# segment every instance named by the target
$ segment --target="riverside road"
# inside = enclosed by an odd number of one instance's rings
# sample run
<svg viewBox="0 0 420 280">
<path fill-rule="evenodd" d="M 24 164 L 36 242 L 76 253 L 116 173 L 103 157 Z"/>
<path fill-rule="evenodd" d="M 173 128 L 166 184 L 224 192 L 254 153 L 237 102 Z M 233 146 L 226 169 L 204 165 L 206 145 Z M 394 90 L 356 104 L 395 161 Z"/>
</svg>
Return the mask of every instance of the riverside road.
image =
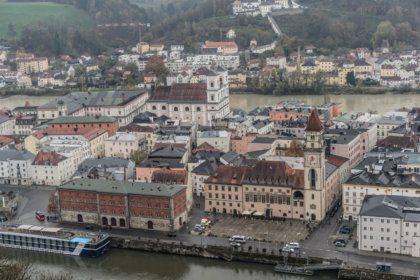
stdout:
<svg viewBox="0 0 420 280">
<path fill-rule="evenodd" d="M 374 269 L 376 262 L 385 260 L 393 264 L 392 271 L 399 274 L 420 277 L 420 259 L 414 258 L 407 256 L 358 251 L 349 244 L 346 248 L 337 248 L 332 244 L 333 238 L 340 226 L 338 222 L 339 212 L 334 217 L 330 218 L 314 231 L 307 240 L 301 242 L 301 249 L 295 253 L 302 257 L 320 257 L 330 259 L 338 259 L 344 261 L 347 266 Z M 168 237 L 167 233 L 163 232 L 142 230 L 126 230 L 114 228 L 108 231 L 111 235 L 122 236 L 129 236 L 137 238 L 156 239 L 169 242 L 176 241 L 199 246 L 205 246 L 209 245 L 231 247 L 227 238 L 188 234 L 188 229 L 192 229 L 194 225 L 203 217 L 203 211 L 194 208 L 191 214 L 190 221 L 187 226 L 174 237 Z M 39 210 L 45 211 L 48 204 L 48 197 L 55 190 L 52 188 L 30 187 L 0 186 L 0 190 L 7 191 L 12 190 L 23 196 L 17 215 L 11 222 L 19 223 L 40 224 L 35 218 L 34 211 Z M 279 243 L 268 242 L 249 240 L 243 246 L 247 251 L 251 245 L 253 251 L 258 250 L 260 252 L 279 254 L 283 245 Z M 62 224 L 60 226 L 73 228 L 78 227 L 82 229 L 85 227 Z M 45 225 L 52 226 L 58 226 L 57 224 L 51 223 L 45 223 Z M 97 230 L 104 230 L 98 227 Z"/>
</svg>

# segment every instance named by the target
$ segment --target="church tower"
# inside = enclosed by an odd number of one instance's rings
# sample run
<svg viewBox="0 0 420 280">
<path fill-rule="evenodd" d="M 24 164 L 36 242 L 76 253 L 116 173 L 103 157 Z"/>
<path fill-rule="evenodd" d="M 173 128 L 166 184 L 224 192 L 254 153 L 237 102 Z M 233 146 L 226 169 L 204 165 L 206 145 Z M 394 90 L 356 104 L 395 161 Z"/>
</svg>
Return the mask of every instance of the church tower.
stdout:
<svg viewBox="0 0 420 280">
<path fill-rule="evenodd" d="M 304 173 L 305 191 L 304 195 L 305 203 L 305 220 L 320 221 L 324 219 L 326 211 L 325 170 L 325 156 L 324 133 L 324 129 L 319 117 L 316 109 L 311 112 L 305 131 L 306 133 L 306 138 L 304 150 Z"/>
</svg>

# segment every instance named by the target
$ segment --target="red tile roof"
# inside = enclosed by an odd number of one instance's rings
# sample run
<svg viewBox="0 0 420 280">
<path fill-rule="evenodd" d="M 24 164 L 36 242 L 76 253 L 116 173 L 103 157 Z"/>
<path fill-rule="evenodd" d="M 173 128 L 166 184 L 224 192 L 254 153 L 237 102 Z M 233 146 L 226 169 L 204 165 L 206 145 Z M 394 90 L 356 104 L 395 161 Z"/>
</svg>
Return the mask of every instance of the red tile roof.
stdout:
<svg viewBox="0 0 420 280">
<path fill-rule="evenodd" d="M 305 131 L 314 132 L 319 132 L 323 130 L 323 126 L 320 120 L 316 109 L 314 109 L 311 113 Z"/>
<path fill-rule="evenodd" d="M 250 168 L 249 167 L 239 166 L 219 166 L 214 174 L 207 179 L 206 183 L 231 184 L 229 185 L 241 185 L 243 180 L 243 179 L 248 172 Z"/>
<path fill-rule="evenodd" d="M 180 84 L 174 84 L 171 86 L 161 86 L 156 89 L 150 96 L 149 101 L 175 101 L 198 102 L 205 102 L 207 99 L 207 85 L 203 83 L 182 83 Z"/>
<path fill-rule="evenodd" d="M 304 189 L 304 171 L 292 169 L 291 167 L 284 162 L 276 161 L 259 161 L 252 167 L 220 166 L 213 175 L 206 180 L 206 183 L 231 184 L 232 185 L 251 184 L 258 185 L 277 186 L 282 185 L 294 188 L 295 189 Z"/>
<path fill-rule="evenodd" d="M 77 128 L 79 129 L 75 130 L 72 128 L 54 128 L 50 127 L 48 128 L 42 129 L 35 132 L 32 135 L 38 139 L 41 139 L 46 136 L 51 135 L 80 135 L 87 139 L 87 140 L 91 140 L 95 138 L 96 136 L 101 135 L 107 132 L 105 129 L 97 128 Z"/>
<path fill-rule="evenodd" d="M 342 166 L 345 162 L 349 160 L 349 159 L 342 157 L 334 155 L 330 155 L 326 156 L 327 161 L 336 166 L 337 167 L 338 167 Z"/>
<path fill-rule="evenodd" d="M 172 184 L 179 184 L 183 185 L 187 184 L 188 177 L 187 175 L 187 171 L 183 170 L 160 169 L 155 171 L 154 171 L 152 175 L 152 179 L 151 179 L 153 183 Z"/>
<path fill-rule="evenodd" d="M 296 170 L 291 168 L 287 163 L 279 161 L 259 161 L 254 165 L 246 176 L 244 182 L 248 184 L 265 185 L 283 185 L 298 189 L 304 189 L 304 174 L 303 170 Z"/>
<path fill-rule="evenodd" d="M 67 158 L 53 151 L 40 151 L 36 156 L 33 162 L 34 165 L 40 165 L 57 166 L 59 162 L 60 162 L 66 159 Z"/>
<path fill-rule="evenodd" d="M 131 123 L 126 126 L 120 127 L 118 131 L 121 132 L 137 132 L 152 133 L 158 130 L 157 126 L 142 126 Z"/>
<path fill-rule="evenodd" d="M 216 42 L 214 41 L 206 41 L 204 45 L 203 44 L 203 48 L 226 48 L 224 47 L 233 48 L 237 48 L 237 44 L 235 42 L 231 41 Z"/>
<path fill-rule="evenodd" d="M 0 146 L 7 145 L 12 143 L 16 141 L 15 140 L 11 138 L 4 136 L 0 136 Z"/>
<path fill-rule="evenodd" d="M 389 136 L 384 139 L 378 141 L 377 146 L 382 147 L 396 147 L 408 149 L 415 149 L 417 144 L 417 141 L 415 137 L 405 136 Z"/>
</svg>

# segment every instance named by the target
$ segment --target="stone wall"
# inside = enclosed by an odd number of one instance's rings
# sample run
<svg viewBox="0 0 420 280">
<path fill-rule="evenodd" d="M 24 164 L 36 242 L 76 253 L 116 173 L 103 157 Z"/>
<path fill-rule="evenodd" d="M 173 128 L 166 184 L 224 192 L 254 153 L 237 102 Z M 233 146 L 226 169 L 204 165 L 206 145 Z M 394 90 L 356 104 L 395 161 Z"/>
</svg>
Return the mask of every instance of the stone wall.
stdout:
<svg viewBox="0 0 420 280">
<path fill-rule="evenodd" d="M 98 217 L 99 216 L 95 213 L 83 212 L 70 211 L 66 210 L 61 210 L 61 217 L 62 221 L 67 222 L 73 222 L 78 223 L 78 216 L 79 214 L 82 215 L 84 224 L 85 223 L 94 224 L 99 224 Z"/>
<path fill-rule="evenodd" d="M 344 269 L 340 270 L 338 279 L 355 280 L 363 279 L 364 280 L 379 280 L 377 279 L 384 280 L 416 280 L 416 277 L 412 277 L 408 276 L 398 275 L 390 273 L 383 273 L 372 270 L 352 268 L 353 269 Z"/>
<path fill-rule="evenodd" d="M 151 229 L 156 230 L 167 231 L 171 230 L 170 220 L 168 219 L 146 218 L 148 217 L 135 217 L 131 216 L 130 219 L 130 227 L 134 229 L 149 229 L 148 227 L 148 223 L 150 220 L 153 224 L 153 228 Z"/>
<path fill-rule="evenodd" d="M 191 244 L 187 244 L 177 241 L 166 241 L 154 239 L 127 237 L 112 236 L 110 244 L 112 248 L 126 249 L 162 253 L 173 254 L 187 256 L 199 257 L 216 259 L 220 259 L 228 261 L 236 261 L 249 262 L 273 265 L 284 262 L 284 257 L 273 252 L 258 251 L 258 248 L 253 248 L 245 247 L 237 249 L 231 247 L 209 246 L 202 247 L 198 245 Z M 306 264 L 307 260 L 310 263 L 320 263 L 324 260 L 320 258 L 298 258 L 289 256 L 287 259 L 287 264 L 301 265 Z"/>
<path fill-rule="evenodd" d="M 115 249 L 125 249 L 152 252 L 172 254 L 187 256 L 217 259 L 228 261 L 235 261 L 273 265 L 285 262 L 285 257 L 275 252 L 259 251 L 258 248 L 253 248 L 249 246 L 245 246 L 238 249 L 230 247 L 212 246 L 201 246 L 193 244 L 187 244 L 177 241 L 173 241 L 122 236 L 111 236 L 111 247 Z M 348 268 L 339 270 L 338 279 L 357 280 L 363 279 L 366 280 L 416 280 L 416 277 L 403 276 L 390 273 L 381 273 L 374 270 L 361 269 L 357 268 Z M 320 264 L 324 262 L 337 263 L 341 263 L 341 261 L 333 259 L 324 259 L 316 257 L 302 258 L 287 256 L 287 263 L 291 265 Z"/>
</svg>

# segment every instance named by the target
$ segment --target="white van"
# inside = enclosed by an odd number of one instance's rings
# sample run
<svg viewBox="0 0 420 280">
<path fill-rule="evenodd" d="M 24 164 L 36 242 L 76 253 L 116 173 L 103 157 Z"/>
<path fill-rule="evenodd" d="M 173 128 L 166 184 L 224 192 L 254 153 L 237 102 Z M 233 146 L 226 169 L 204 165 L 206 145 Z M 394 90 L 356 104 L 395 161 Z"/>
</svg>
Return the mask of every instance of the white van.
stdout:
<svg viewBox="0 0 420 280">
<path fill-rule="evenodd" d="M 295 249 L 299 249 L 300 247 L 299 243 L 297 242 L 290 242 L 288 245 L 288 247 Z"/>
<path fill-rule="evenodd" d="M 244 236 L 235 235 L 233 236 L 229 239 L 229 242 L 235 242 L 242 243 L 246 243 L 246 237 Z"/>
</svg>

